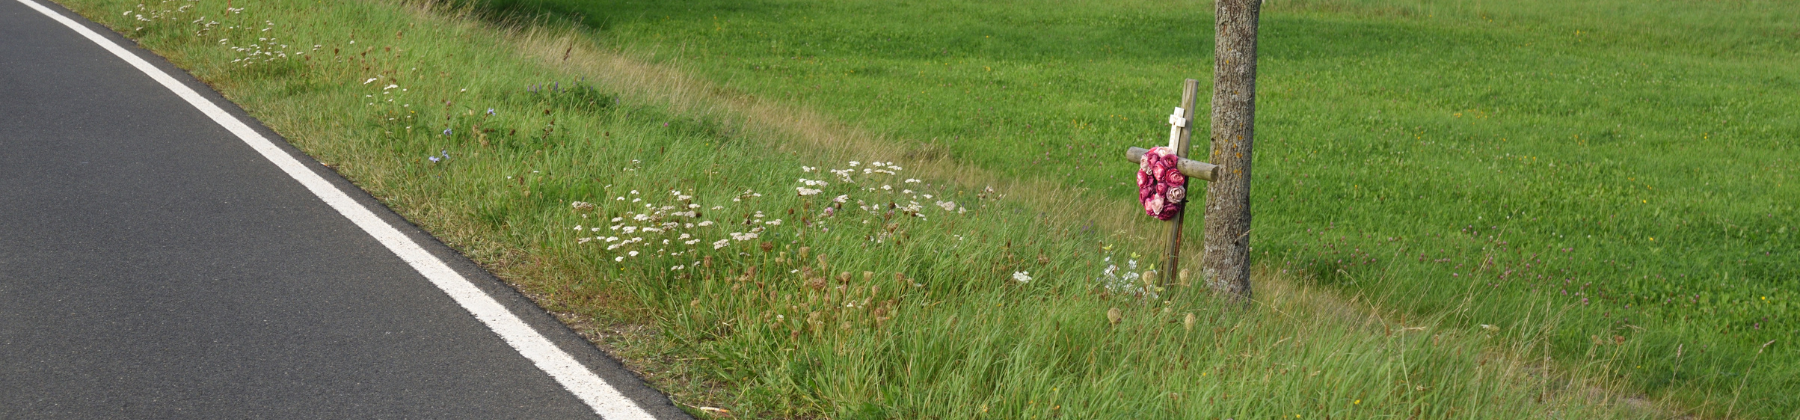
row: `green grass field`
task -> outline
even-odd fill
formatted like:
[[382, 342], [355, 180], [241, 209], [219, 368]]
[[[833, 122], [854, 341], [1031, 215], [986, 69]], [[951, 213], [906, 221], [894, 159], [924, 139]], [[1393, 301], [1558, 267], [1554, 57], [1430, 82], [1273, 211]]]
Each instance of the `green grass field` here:
[[[1660, 3], [1591, 1], [1438, 4], [1418, 2], [1277, 2], [1266, 7], [1262, 25], [1254, 237], [1259, 298], [1251, 310], [1226, 309], [1200, 291], [1172, 285], [1146, 292], [1134, 273], [1149, 269], [1160, 226], [1135, 215], [1123, 147], [1158, 143], [1182, 78], [1210, 79], [1210, 3], [521, 1], [433, 9], [378, 2], [239, 1], [235, 12], [216, 2], [69, 0], [68, 6], [131, 36], [212, 84], [299, 146], [529, 293], [690, 407], [721, 406], [740, 417], [965, 418], [1545, 417], [1794, 417], [1800, 410], [1799, 336], [1796, 156], [1800, 5], [1775, 2]], [[820, 114], [827, 124], [771, 121], [771, 109]], [[643, 83], [643, 74], [684, 74], [683, 84]]]
[[[1255, 183], [1256, 246], [1309, 270], [1314, 281], [1428, 315], [1476, 300], [1462, 324], [1521, 323], [1520, 303], [1546, 297], [1572, 307], [1555, 342], [1564, 355], [1586, 351], [1593, 336], [1637, 341], [1630, 377], [1649, 390], [1680, 386], [1721, 394], [1748, 380], [1785, 413], [1800, 410], [1800, 360], [1792, 349], [1800, 327], [1799, 152], [1800, 126], [1800, 7], [1788, 2], [1675, 3], [1638, 1], [1512, 2], [1278, 1], [1268, 7], [1261, 29], [1257, 175]], [[904, 141], [947, 148], [954, 157], [1007, 175], [1045, 177], [1115, 200], [1132, 198], [1120, 149], [1157, 143], [1181, 78], [1210, 79], [1210, 2], [1038, 2], [744, 1], [694, 2], [524, 0], [490, 2], [495, 11], [579, 18], [600, 39], [654, 60], [678, 65], [754, 95], [795, 101]], [[1751, 365], [1759, 347], [1773, 339], [1767, 361]], [[1675, 348], [1708, 350], [1677, 361]]]

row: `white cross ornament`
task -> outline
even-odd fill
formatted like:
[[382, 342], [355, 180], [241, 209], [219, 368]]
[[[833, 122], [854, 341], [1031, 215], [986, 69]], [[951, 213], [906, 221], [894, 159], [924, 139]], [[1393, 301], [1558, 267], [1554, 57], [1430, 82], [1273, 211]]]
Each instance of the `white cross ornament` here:
[[1172, 150], [1177, 150], [1181, 129], [1187, 126], [1187, 121], [1183, 116], [1183, 109], [1177, 106], [1169, 117], [1169, 123], [1171, 127], [1169, 142], [1169, 148]]

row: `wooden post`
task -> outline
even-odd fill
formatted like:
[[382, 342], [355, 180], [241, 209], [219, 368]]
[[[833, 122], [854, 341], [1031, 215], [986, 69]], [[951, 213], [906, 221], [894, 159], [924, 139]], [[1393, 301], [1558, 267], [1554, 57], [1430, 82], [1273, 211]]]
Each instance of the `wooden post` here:
[[[1182, 115], [1186, 122], [1180, 129], [1174, 152], [1178, 158], [1185, 159], [1189, 155], [1190, 141], [1195, 113], [1194, 108], [1197, 101], [1198, 79], [1186, 79], [1184, 83], [1181, 103]], [[1164, 285], [1172, 285], [1178, 282], [1183, 219], [1188, 206], [1184, 205], [1170, 220], [1171, 230], [1168, 250], [1165, 255], [1165, 264], [1161, 267], [1164, 272]], [[1194, 191], [1193, 185], [1185, 185], [1188, 191]], [[1209, 180], [1216, 178], [1216, 171], [1213, 176], [1204, 177]]]
[[1220, 166], [1217, 179], [1209, 183], [1206, 204], [1202, 273], [1209, 287], [1243, 302], [1251, 298], [1249, 238], [1251, 225], [1250, 197], [1256, 66], [1256, 37], [1261, 0], [1216, 0], [1216, 20], [1214, 90], [1211, 106], [1211, 162]]

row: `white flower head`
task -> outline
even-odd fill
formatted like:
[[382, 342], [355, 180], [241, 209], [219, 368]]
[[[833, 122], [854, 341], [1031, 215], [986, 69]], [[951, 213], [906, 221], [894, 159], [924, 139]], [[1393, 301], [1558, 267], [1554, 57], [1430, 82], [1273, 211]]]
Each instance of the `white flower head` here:
[[1012, 274], [1013, 279], [1019, 282], [1023, 283], [1027, 283], [1032, 279], [1027, 271], [1019, 271]]

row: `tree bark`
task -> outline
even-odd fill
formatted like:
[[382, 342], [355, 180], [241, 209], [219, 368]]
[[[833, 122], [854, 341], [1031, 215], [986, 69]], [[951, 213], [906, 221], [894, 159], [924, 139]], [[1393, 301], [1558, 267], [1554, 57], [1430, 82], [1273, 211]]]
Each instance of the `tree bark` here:
[[1216, 39], [1213, 95], [1211, 105], [1211, 162], [1219, 166], [1216, 180], [1209, 183], [1206, 204], [1202, 273], [1210, 289], [1246, 302], [1251, 296], [1249, 249], [1251, 222], [1250, 189], [1255, 100], [1256, 36], [1261, 0], [1216, 0]]

